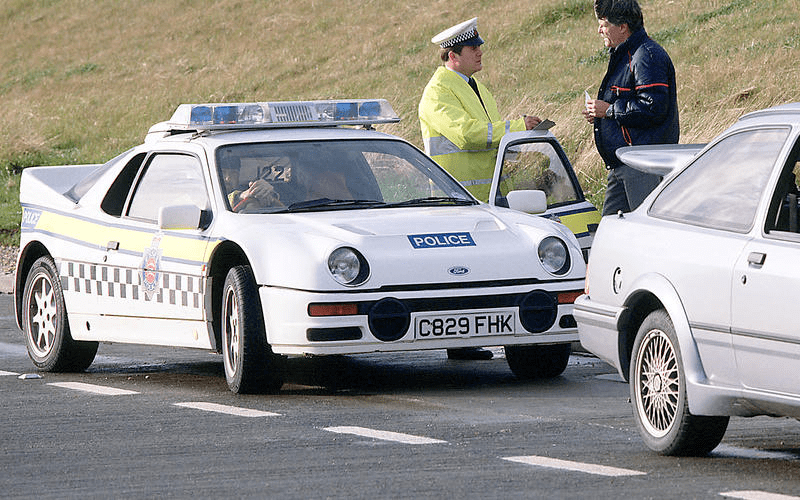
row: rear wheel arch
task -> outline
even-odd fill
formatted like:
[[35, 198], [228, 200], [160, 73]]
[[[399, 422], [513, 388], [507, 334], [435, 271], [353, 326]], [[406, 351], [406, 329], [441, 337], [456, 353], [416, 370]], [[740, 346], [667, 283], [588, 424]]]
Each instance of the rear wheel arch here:
[[626, 308], [624, 313], [620, 320], [619, 327], [619, 355], [620, 363], [624, 373], [625, 379], [628, 380], [630, 375], [629, 370], [633, 347], [640, 326], [646, 317], [655, 310], [664, 308], [662, 302], [652, 293], [645, 290], [634, 293], [626, 302]]
[[631, 293], [625, 302], [626, 310], [619, 321], [621, 362], [627, 381], [630, 377], [629, 367], [634, 342], [639, 328], [646, 316], [657, 309], [663, 309], [672, 323], [685, 368], [686, 393], [691, 411], [697, 410], [696, 395], [699, 386], [705, 383], [707, 377], [698, 348], [692, 333], [684, 305], [678, 292], [670, 281], [660, 274], [652, 273], [639, 277], [631, 286]]
[[22, 316], [22, 311], [24, 296], [24, 287], [29, 273], [35, 261], [44, 256], [51, 256], [46, 247], [40, 241], [32, 241], [21, 250], [16, 271], [14, 289], [15, 313], [18, 328], [23, 329]]

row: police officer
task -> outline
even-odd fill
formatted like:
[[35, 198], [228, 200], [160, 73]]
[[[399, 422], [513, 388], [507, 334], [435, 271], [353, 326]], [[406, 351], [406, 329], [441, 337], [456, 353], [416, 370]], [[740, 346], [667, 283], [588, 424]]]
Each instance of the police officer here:
[[[437, 69], [425, 88], [420, 102], [418, 111], [425, 150], [429, 155], [480, 200], [487, 201], [500, 140], [506, 133], [534, 128], [541, 120], [535, 116], [526, 116], [512, 120], [501, 120], [494, 97], [486, 87], [472, 76], [482, 69], [482, 46], [484, 41], [477, 32], [477, 17], [450, 28], [433, 37], [431, 42], [440, 46], [440, 57], [444, 64]], [[476, 348], [448, 349], [448, 358], [453, 359], [491, 359], [491, 351]]]
[[499, 143], [502, 137], [508, 132], [530, 130], [542, 120], [535, 116], [526, 116], [512, 120], [502, 120], [494, 98], [485, 86], [473, 78], [474, 74], [482, 69], [482, 46], [484, 41], [477, 32], [477, 17], [439, 33], [431, 41], [440, 46], [440, 57], [444, 64], [437, 69], [425, 88], [420, 102], [418, 111], [425, 150], [432, 158], [450, 173], [480, 200], [487, 201]]

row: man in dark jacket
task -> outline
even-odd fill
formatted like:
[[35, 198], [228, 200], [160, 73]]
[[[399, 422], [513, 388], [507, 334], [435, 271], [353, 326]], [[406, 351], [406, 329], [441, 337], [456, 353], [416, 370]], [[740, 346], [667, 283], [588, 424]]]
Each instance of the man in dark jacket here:
[[622, 164], [615, 154], [618, 148], [630, 145], [660, 144], [677, 143], [679, 138], [679, 124], [675, 70], [669, 55], [662, 47], [649, 38], [644, 28], [641, 10], [636, 0], [595, 0], [594, 7], [599, 26], [598, 31], [610, 53], [608, 69], [600, 87], [597, 99], [587, 98], [584, 114], [588, 122], [593, 124], [596, 147], [609, 170], [608, 182], [602, 215], [631, 211], [636, 208], [660, 181], [660, 177], [635, 170]]

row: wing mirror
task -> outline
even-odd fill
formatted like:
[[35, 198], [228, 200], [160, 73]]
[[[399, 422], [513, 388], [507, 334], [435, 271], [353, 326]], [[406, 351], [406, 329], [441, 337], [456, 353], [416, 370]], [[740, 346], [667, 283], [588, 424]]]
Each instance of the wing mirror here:
[[537, 190], [518, 190], [509, 192], [506, 196], [509, 208], [519, 211], [531, 214], [539, 214], [544, 213], [547, 209], [547, 201], [545, 191]]
[[169, 230], [192, 229], [199, 229], [203, 211], [198, 207], [194, 205], [175, 205], [173, 206], [160, 207], [159, 211], [158, 222], [161, 229]]

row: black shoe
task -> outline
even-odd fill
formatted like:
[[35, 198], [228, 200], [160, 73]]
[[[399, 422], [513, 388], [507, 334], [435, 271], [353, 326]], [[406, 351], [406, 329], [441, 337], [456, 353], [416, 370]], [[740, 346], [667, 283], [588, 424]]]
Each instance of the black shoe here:
[[467, 348], [447, 349], [448, 359], [455, 360], [489, 360], [493, 358], [493, 352], [487, 349], [476, 347], [465, 347]]

